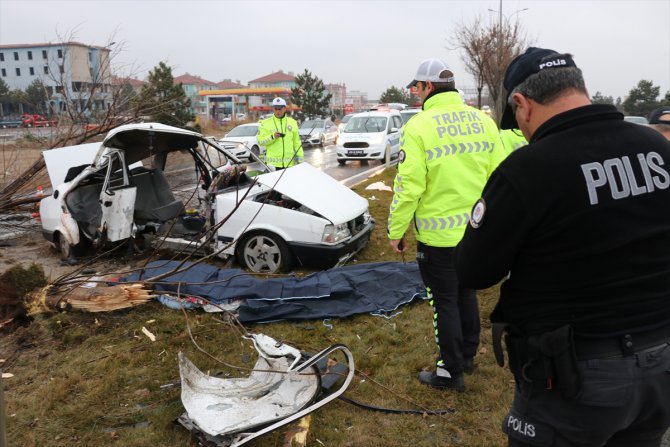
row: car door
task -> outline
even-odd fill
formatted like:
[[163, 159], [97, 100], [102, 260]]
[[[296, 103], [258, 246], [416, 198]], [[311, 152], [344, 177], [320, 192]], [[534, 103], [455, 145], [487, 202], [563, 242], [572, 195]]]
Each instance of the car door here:
[[106, 232], [107, 240], [114, 242], [130, 238], [132, 236], [133, 218], [136, 196], [136, 187], [130, 184], [130, 178], [128, 169], [125, 163], [123, 151], [113, 150], [106, 155], [107, 161], [107, 170], [100, 197], [100, 203], [102, 210], [101, 231]]
[[402, 126], [402, 118], [398, 115], [394, 115], [390, 117], [388, 127], [388, 133], [389, 143], [391, 146], [391, 155], [399, 153], [400, 130]]
[[325, 129], [326, 141], [330, 141], [334, 142], [337, 138], [337, 128], [333, 122], [329, 120], [326, 120], [325, 125]]

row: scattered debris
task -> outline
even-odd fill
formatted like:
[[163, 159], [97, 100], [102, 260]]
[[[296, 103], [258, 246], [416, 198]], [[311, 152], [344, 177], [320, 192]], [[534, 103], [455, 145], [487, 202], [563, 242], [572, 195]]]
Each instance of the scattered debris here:
[[142, 334], [143, 333], [153, 342], [157, 341], [156, 340], [156, 336], [143, 326], [141, 330], [142, 330]]
[[[256, 365], [248, 378], [221, 379], [204, 374], [180, 352], [179, 359], [182, 392], [181, 397], [186, 411], [177, 421], [208, 444], [220, 447], [237, 447], [257, 437], [304, 417], [342, 394], [351, 382], [354, 374], [354, 365], [352, 353], [343, 345], [333, 345], [300, 364], [302, 357], [300, 351], [262, 334], [253, 334], [244, 338], [251, 338], [259, 355]], [[348, 362], [348, 374], [339, 389], [318, 399], [321, 389], [318, 362], [337, 350], [344, 352]]]
[[392, 188], [381, 181], [370, 184], [366, 188], [366, 190], [375, 190], [388, 191], [392, 191]]

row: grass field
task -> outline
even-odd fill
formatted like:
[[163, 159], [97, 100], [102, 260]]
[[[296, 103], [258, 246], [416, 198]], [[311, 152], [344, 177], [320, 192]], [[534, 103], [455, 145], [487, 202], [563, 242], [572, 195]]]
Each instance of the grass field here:
[[[37, 315], [32, 323], [0, 338], [0, 359], [4, 359], [3, 369], [15, 376], [4, 381], [8, 436], [10, 446], [197, 446], [187, 431], [172, 421], [183, 412], [179, 389], [161, 389], [161, 385], [179, 381], [177, 353], [181, 351], [207, 373], [240, 376], [255, 363], [255, 352], [250, 342], [241, 339], [240, 331], [225, 315], [175, 311], [154, 302], [133, 309], [101, 314], [62, 313]], [[418, 372], [433, 365], [436, 349], [432, 333], [431, 310], [426, 302], [416, 302], [391, 319], [363, 315], [329, 322], [332, 328], [320, 321], [286, 322], [247, 326], [248, 331], [261, 332], [306, 351], [315, 352], [335, 343], [343, 343], [353, 351], [358, 373], [345, 395], [376, 406], [424, 410], [452, 408], [454, 413], [440, 416], [387, 414], [364, 410], [337, 400], [312, 414], [307, 446], [502, 446], [506, 440], [499, 429], [512, 397], [513, 383], [511, 374], [495, 364], [491, 347], [488, 317], [497, 299], [497, 287], [479, 293], [482, 324], [482, 342], [474, 374], [466, 376], [467, 391], [459, 395], [422, 386], [416, 379]], [[353, 189], [369, 199], [371, 212], [378, 222], [369, 245], [354, 262], [401, 261], [388, 247], [385, 226], [391, 192], [364, 190], [366, 185], [380, 180], [391, 186], [395, 169], [390, 169]], [[256, 447], [285, 446], [284, 428], [249, 444]], [[198, 345], [217, 359], [243, 369], [233, 369], [199, 351], [189, 335], [189, 329]], [[406, 261], [413, 262], [414, 244], [409, 239]], [[153, 343], [141, 331], [144, 326], [158, 337]]]

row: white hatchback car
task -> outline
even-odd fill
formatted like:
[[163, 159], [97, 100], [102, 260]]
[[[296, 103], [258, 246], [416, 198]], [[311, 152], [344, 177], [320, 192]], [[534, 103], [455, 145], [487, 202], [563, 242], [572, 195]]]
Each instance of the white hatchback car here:
[[221, 139], [219, 140], [219, 144], [239, 158], [250, 160], [251, 156], [250, 153], [259, 156], [265, 153], [265, 147], [258, 144], [257, 137], [259, 127], [259, 123], [249, 123], [240, 125], [235, 127]]
[[126, 241], [131, 248], [154, 242], [164, 248], [226, 257], [235, 256], [239, 263], [253, 271], [266, 273], [290, 270], [295, 265], [325, 268], [343, 263], [367, 245], [375, 223], [368, 214], [368, 201], [306, 162], [277, 172], [254, 157], [254, 163], [244, 165], [232, 154], [199, 133], [156, 123], [122, 125], [109, 132], [103, 142], [45, 151], [45, 160], [54, 189], [53, 194], [40, 201], [40, 213], [44, 237], [60, 249], [63, 258], [71, 260], [74, 254], [85, 251], [91, 246], [100, 248]]
[[396, 156], [399, 151], [400, 130], [403, 124], [400, 114], [397, 110], [390, 109], [382, 111], [372, 111], [355, 114], [348, 122], [338, 138], [336, 150], [338, 163], [343, 166], [347, 160], [385, 160], [388, 153], [390, 157]]

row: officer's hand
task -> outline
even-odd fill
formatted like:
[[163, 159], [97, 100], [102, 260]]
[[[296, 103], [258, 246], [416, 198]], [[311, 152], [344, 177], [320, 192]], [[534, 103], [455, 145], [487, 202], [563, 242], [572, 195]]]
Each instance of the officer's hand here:
[[397, 240], [390, 240], [390, 245], [394, 251], [394, 252], [399, 253], [403, 253], [405, 250], [404, 242], [402, 238]]
[[274, 138], [276, 139], [280, 138], [284, 136], [284, 134], [277, 131], [274, 134]]

